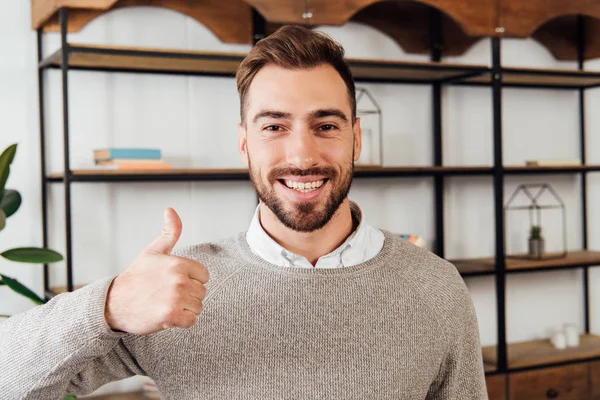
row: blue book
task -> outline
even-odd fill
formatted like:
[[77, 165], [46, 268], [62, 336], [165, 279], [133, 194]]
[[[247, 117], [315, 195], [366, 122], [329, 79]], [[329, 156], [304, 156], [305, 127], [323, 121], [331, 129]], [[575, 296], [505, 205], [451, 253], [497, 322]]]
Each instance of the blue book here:
[[94, 150], [94, 159], [97, 160], [122, 159], [161, 159], [161, 149], [137, 148], [107, 148], [107, 149]]

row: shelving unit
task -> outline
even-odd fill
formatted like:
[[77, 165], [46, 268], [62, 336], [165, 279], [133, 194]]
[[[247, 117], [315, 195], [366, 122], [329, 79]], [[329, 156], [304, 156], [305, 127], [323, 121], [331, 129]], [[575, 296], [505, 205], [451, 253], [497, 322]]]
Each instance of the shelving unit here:
[[[442, 62], [442, 32], [439, 24], [441, 16], [437, 11], [431, 13], [430, 46], [431, 62], [420, 63], [363, 59], [348, 59], [356, 82], [375, 82], [395, 84], [419, 84], [431, 86], [433, 95], [432, 110], [433, 162], [431, 166], [357, 167], [355, 177], [361, 179], [430, 177], [434, 182], [435, 254], [445, 258], [444, 194], [446, 178], [454, 176], [488, 176], [492, 178], [494, 195], [495, 254], [486, 258], [451, 260], [464, 278], [487, 276], [494, 277], [497, 309], [497, 345], [483, 348], [486, 374], [490, 376], [552, 366], [563, 363], [600, 360], [600, 338], [590, 334], [588, 268], [600, 264], [600, 252], [588, 248], [586, 177], [588, 173], [600, 171], [600, 165], [588, 165], [585, 158], [586, 140], [583, 91], [600, 86], [600, 73], [583, 71], [584, 39], [581, 27], [577, 47], [579, 71], [565, 70], [506, 68], [501, 65], [500, 37], [492, 36], [491, 66], [446, 64]], [[38, 53], [42, 163], [43, 239], [47, 246], [47, 184], [62, 183], [65, 191], [66, 257], [67, 283], [63, 288], [52, 288], [48, 266], [44, 267], [44, 289], [48, 299], [61, 292], [74, 290], [71, 257], [72, 244], [71, 229], [71, 185], [80, 182], [153, 182], [176, 181], [249, 181], [248, 172], [242, 169], [174, 169], [166, 171], [146, 171], [126, 172], [120, 171], [74, 170], [70, 169], [68, 75], [73, 70], [99, 71], [119, 73], [140, 73], [212, 76], [232, 78], [244, 54], [73, 44], [67, 42], [68, 8], [59, 8], [58, 13], [62, 48], [46, 58], [41, 57], [42, 28], [38, 29]], [[581, 177], [582, 225], [583, 247], [578, 251], [571, 251], [565, 259], [538, 260], [516, 259], [507, 256], [505, 246], [503, 206], [505, 176], [570, 174]], [[536, 88], [574, 90], [579, 92], [581, 166], [532, 167], [503, 164], [502, 129], [502, 88]], [[513, 344], [506, 341], [506, 279], [509, 274], [552, 271], [562, 269], [582, 269], [585, 311], [585, 334], [580, 348], [563, 352], [553, 351], [547, 340]], [[493, 164], [488, 166], [444, 166], [442, 154], [442, 89], [450, 85], [483, 86], [491, 88], [493, 121]], [[64, 172], [47, 174], [45, 164], [44, 99], [44, 73], [51, 68], [61, 70], [64, 111]], [[252, 15], [253, 37], [256, 41], [265, 36], [266, 21], [255, 10]]]

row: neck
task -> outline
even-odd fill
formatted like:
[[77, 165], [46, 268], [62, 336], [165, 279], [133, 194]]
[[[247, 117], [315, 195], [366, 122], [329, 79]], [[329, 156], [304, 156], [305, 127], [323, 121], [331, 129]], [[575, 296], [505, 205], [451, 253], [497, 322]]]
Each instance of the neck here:
[[351, 212], [349, 200], [345, 199], [327, 225], [320, 229], [309, 233], [295, 231], [283, 225], [277, 217], [267, 206], [262, 203], [260, 205], [260, 222], [264, 230], [280, 245], [289, 251], [304, 257], [314, 266], [320, 257], [329, 253], [341, 245], [352, 232], [355, 228]]

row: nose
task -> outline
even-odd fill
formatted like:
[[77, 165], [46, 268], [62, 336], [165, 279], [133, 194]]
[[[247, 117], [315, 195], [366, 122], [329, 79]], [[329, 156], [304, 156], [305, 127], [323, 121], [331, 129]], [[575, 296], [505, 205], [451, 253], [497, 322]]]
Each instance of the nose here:
[[287, 163], [301, 169], [308, 169], [317, 165], [320, 160], [317, 139], [309, 129], [302, 128], [294, 131], [289, 137], [286, 152]]

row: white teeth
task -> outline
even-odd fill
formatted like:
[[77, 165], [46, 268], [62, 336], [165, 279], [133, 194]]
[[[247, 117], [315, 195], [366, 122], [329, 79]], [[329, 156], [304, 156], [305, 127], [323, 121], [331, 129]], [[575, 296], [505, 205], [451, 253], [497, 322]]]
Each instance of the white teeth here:
[[297, 190], [301, 192], [306, 193], [316, 189], [322, 186], [324, 182], [323, 180], [316, 181], [312, 182], [298, 182], [289, 180], [285, 180], [285, 185], [290, 188]]

